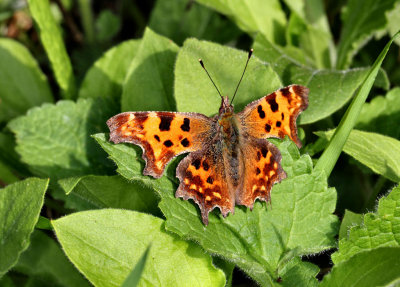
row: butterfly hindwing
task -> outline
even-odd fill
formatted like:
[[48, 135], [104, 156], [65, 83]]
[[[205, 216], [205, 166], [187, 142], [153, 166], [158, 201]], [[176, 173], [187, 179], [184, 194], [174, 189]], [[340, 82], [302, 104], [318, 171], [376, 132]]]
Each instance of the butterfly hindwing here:
[[146, 166], [143, 173], [158, 178], [162, 176], [166, 165], [171, 159], [180, 154], [198, 150], [202, 148], [204, 143], [210, 137], [212, 120], [204, 115], [195, 113], [159, 112], [126, 112], [117, 115], [109, 119], [107, 123], [110, 129], [110, 140], [115, 143], [126, 142], [138, 145], [143, 149], [143, 158], [146, 162]]
[[278, 90], [262, 98], [251, 103], [244, 108], [244, 110], [237, 115], [241, 124], [243, 132], [246, 133], [255, 138], [264, 138], [273, 137], [284, 138], [286, 134], [287, 136], [296, 143], [298, 147], [301, 147], [301, 143], [297, 136], [296, 120], [299, 113], [307, 108], [308, 104], [308, 88], [298, 85], [292, 85]]
[[208, 214], [214, 207], [219, 207], [223, 216], [225, 216], [230, 212], [234, 211], [235, 200], [233, 190], [229, 188], [226, 176], [226, 171], [222, 154], [221, 145], [217, 143], [201, 151], [191, 153], [180, 162], [177, 168], [177, 176], [181, 182], [176, 193], [176, 197], [181, 197], [185, 199], [193, 199], [199, 206], [202, 216], [203, 223], [208, 225]]

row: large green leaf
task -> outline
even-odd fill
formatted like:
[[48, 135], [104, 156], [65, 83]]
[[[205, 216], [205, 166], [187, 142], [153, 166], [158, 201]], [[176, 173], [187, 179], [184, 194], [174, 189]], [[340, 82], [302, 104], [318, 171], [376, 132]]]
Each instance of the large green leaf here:
[[324, 7], [324, 1], [320, 0], [305, 1], [289, 0], [283, 1], [288, 5], [292, 13], [291, 13], [288, 27], [286, 32], [287, 36], [288, 44], [300, 47], [313, 61], [315, 67], [320, 68], [331, 68], [335, 60], [335, 49], [327, 18]]
[[170, 1], [158, 0], [153, 8], [149, 22], [149, 27], [158, 33], [169, 38], [180, 46], [186, 38], [191, 37], [208, 40], [216, 42], [225, 43], [233, 39], [241, 33], [231, 21], [221, 16], [216, 12], [190, 0], [180, 0]]
[[25, 47], [14, 40], [2, 38], [0, 42], [0, 122], [8, 120], [19, 115], [23, 114], [30, 108], [41, 104], [45, 102], [52, 102], [53, 100], [49, 86], [45, 76], [41, 71], [36, 61]]
[[377, 31], [385, 29], [387, 24], [387, 20], [384, 14], [391, 9], [392, 9], [396, 0], [383, 0], [379, 1], [371, 0], [349, 0], [347, 5], [343, 11], [342, 16], [343, 24], [338, 47], [338, 56], [336, 66], [339, 69], [343, 69], [349, 67], [353, 57], [358, 51], [371, 37]]
[[284, 44], [284, 31], [286, 24], [286, 18], [284, 13], [278, 0], [199, 0], [196, 2], [198, 2], [207, 6], [225, 15], [230, 18], [243, 30], [248, 33], [253, 34], [259, 32], [267, 37], [271, 42]]
[[97, 132], [106, 130], [106, 120], [116, 112], [116, 109], [109, 105], [105, 105], [103, 101], [99, 98], [94, 100], [90, 99], [80, 99], [77, 103], [70, 101], [60, 101], [55, 105], [45, 104], [41, 107], [32, 109], [26, 115], [13, 120], [9, 124], [9, 128], [16, 134], [17, 142], [17, 146], [16, 150], [20, 154], [22, 161], [28, 164], [31, 171], [40, 176], [48, 176], [56, 178], [60, 178], [93, 173], [104, 173], [110, 165], [108, 161], [104, 158], [104, 153], [90, 137], [90, 134]]
[[60, 286], [89, 286], [88, 282], [78, 272], [67, 258], [58, 244], [52, 239], [44, 233], [36, 230], [33, 233], [31, 237], [31, 242], [29, 247], [20, 257], [17, 264], [13, 269], [14, 270], [30, 276], [37, 277], [41, 280], [51, 282]]
[[[191, 239], [199, 243], [204, 249], [213, 254], [217, 254], [233, 262], [263, 286], [272, 285], [272, 277], [290, 277], [290, 272], [297, 270], [303, 274], [308, 274], [303, 282], [315, 282], [315, 266], [310, 268], [308, 263], [294, 261], [298, 255], [315, 253], [335, 246], [334, 236], [337, 232], [338, 224], [337, 218], [332, 213], [335, 207], [336, 195], [334, 189], [328, 189], [325, 174], [312, 172], [312, 165], [310, 157], [305, 155], [301, 156], [295, 144], [290, 141], [285, 141], [279, 145], [282, 155], [282, 164], [289, 178], [274, 186], [271, 194], [273, 207], [269, 208], [265, 205], [257, 201], [253, 210], [242, 207], [236, 207], [234, 215], [230, 215], [224, 219], [217, 210], [210, 214], [210, 221], [208, 226], [204, 226], [201, 220], [198, 208], [192, 201], [185, 201], [174, 197], [176, 185], [165, 176], [157, 180], [142, 175], [142, 163], [135, 160], [140, 154], [138, 150], [126, 144], [119, 144], [115, 145], [107, 141], [104, 135], [99, 134], [94, 137], [109, 154], [118, 166], [118, 172], [128, 179], [140, 180], [146, 185], [155, 189], [161, 196], [160, 207], [167, 219], [166, 228], [184, 238]], [[296, 286], [293, 281], [289, 280], [287, 286]]]
[[27, 248], [29, 244], [29, 238], [38, 219], [40, 211], [42, 207], [44, 199], [44, 195], [48, 185], [48, 180], [34, 178], [30, 178], [25, 180], [14, 183], [0, 190], [0, 259], [0, 277], [6, 273], [12, 266], [16, 264], [18, 258], [21, 252]]
[[151, 29], [147, 28], [137, 52], [130, 66], [129, 71], [123, 86], [122, 102], [121, 105], [123, 111], [154, 110], [175, 110], [175, 105], [173, 98], [173, 72], [176, 55], [179, 48], [172, 41], [153, 32]]
[[[384, 136], [380, 134], [356, 130], [352, 130], [343, 148], [343, 151], [351, 156], [377, 173], [382, 175], [395, 182], [400, 182], [400, 141], [390, 137]], [[318, 135], [327, 139], [331, 139], [335, 130], [333, 130], [326, 132], [317, 132]]]
[[400, 127], [398, 123], [400, 122], [400, 88], [396, 87], [387, 93], [385, 97], [380, 96], [373, 98], [371, 102], [364, 104], [357, 121], [356, 127], [362, 130], [370, 131], [380, 133], [395, 138], [400, 139]]
[[75, 81], [71, 63], [64, 44], [61, 33], [60, 28], [56, 22], [51, 12], [49, 0], [43, 0], [39, 1], [33, 0], [28, 0], [29, 8], [36, 25], [40, 38], [51, 64], [57, 82], [60, 88], [62, 96], [67, 99], [71, 99], [75, 98], [76, 90]]
[[[242, 72], [247, 59], [247, 53], [235, 49], [222, 46], [214, 43], [194, 39], [190, 39], [185, 42], [178, 55], [175, 70], [175, 97], [178, 111], [193, 112], [199, 112], [210, 116], [218, 112], [221, 101], [220, 97], [207, 75], [197, 60], [202, 59], [206, 68], [224, 96], [228, 95], [231, 99]], [[265, 64], [254, 56], [250, 61], [247, 70], [237, 94], [234, 103], [238, 111], [253, 100], [260, 98], [282, 86], [278, 76], [270, 66]]]
[[395, 187], [388, 196], [380, 199], [376, 213], [368, 213], [364, 215], [363, 222], [361, 225], [355, 226], [350, 228], [348, 236], [339, 241], [339, 250], [332, 255], [332, 259], [335, 264], [338, 264], [347, 260], [357, 253], [362, 251], [374, 249], [379, 247], [390, 246], [400, 247], [400, 187]]
[[122, 86], [130, 65], [133, 59], [136, 55], [140, 45], [140, 40], [132, 40], [123, 42], [107, 51], [101, 58], [94, 63], [87, 73], [81, 85], [79, 93], [79, 98], [92, 98], [97, 97], [108, 98], [118, 100], [120, 99], [122, 92]]
[[[279, 47], [271, 43], [264, 37], [258, 36], [253, 46], [255, 55], [267, 62], [271, 65], [280, 77], [283, 85], [298, 84], [305, 85], [310, 89], [309, 100], [309, 107], [300, 116], [300, 124], [307, 124], [312, 123], [327, 117], [343, 107], [352, 97], [354, 93], [369, 72], [368, 68], [351, 69], [342, 71], [330, 70], [315, 70], [301, 64], [298, 60], [293, 58], [287, 54]], [[381, 77], [385, 77], [384, 73]]]
[[75, 201], [67, 201], [68, 205], [66, 207], [77, 209], [88, 209], [115, 208], [127, 209], [151, 213], [156, 213], [158, 209], [157, 207], [158, 199], [154, 191], [145, 186], [139, 182], [135, 181], [129, 181], [119, 176], [100, 176], [90, 175], [82, 177], [62, 179], [58, 182], [68, 196], [69, 197], [76, 197], [80, 199]]
[[[148, 245], [153, 244], [149, 253], [149, 258], [138, 286], [224, 286], [225, 280], [223, 272], [212, 265], [210, 256], [204, 253], [202, 249], [193, 243], [180, 240], [164, 231], [163, 220], [146, 214], [126, 210], [110, 209], [80, 212], [52, 221], [58, 239], [68, 257], [81, 272], [96, 286], [120, 286], [138, 261]], [[175, 268], [175, 272], [171, 272], [171, 267]]]
[[325, 276], [320, 287], [339, 287], [343, 286], [350, 287], [379, 286], [399, 286], [400, 276], [400, 247], [383, 247], [377, 249], [361, 252], [355, 255], [346, 261], [334, 266], [331, 273]]

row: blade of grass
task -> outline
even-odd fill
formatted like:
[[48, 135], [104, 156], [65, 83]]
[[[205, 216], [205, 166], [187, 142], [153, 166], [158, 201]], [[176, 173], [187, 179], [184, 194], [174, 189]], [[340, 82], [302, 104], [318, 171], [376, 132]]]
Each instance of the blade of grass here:
[[329, 176], [333, 169], [348, 137], [355, 124], [364, 103], [367, 98], [378, 72], [385, 57], [393, 41], [400, 35], [400, 30], [391, 39], [386, 45], [374, 63], [364, 81], [357, 92], [345, 114], [340, 122], [338, 127], [335, 132], [328, 145], [319, 159], [315, 167], [316, 170], [321, 170], [325, 171], [326, 175]]
[[141, 278], [147, 259], [149, 251], [151, 247], [151, 243], [137, 263], [122, 285], [122, 287], [136, 287], [138, 284]]
[[60, 29], [51, 12], [50, 4], [48, 0], [34, 1], [36, 0], [28, 0], [29, 8], [36, 25], [36, 28], [40, 36], [40, 39], [50, 61], [57, 82], [61, 91], [61, 96], [65, 99], [74, 99], [76, 95], [75, 79], [73, 74], [71, 62], [66, 50]]
[[79, 0], [78, 3], [81, 14], [82, 20], [81, 18], [82, 24], [86, 38], [87, 43], [92, 44], [94, 43], [95, 37], [93, 21], [93, 15], [92, 11], [91, 6], [92, 1], [86, 0]]

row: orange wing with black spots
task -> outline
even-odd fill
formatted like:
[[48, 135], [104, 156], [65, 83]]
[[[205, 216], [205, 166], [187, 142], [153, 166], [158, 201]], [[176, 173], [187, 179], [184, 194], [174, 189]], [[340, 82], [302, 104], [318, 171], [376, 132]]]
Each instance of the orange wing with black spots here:
[[229, 212], [234, 212], [235, 199], [233, 189], [229, 188], [224, 164], [222, 146], [218, 142], [200, 151], [191, 153], [180, 162], [177, 168], [177, 176], [180, 180], [180, 184], [176, 192], [176, 197], [181, 197], [185, 199], [193, 199], [199, 206], [204, 224], [208, 225], [208, 215], [210, 211], [216, 207], [219, 207], [223, 216], [226, 217]]
[[183, 153], [202, 149], [203, 145], [211, 136], [212, 119], [201, 114], [193, 113], [153, 112], [126, 112], [117, 115], [111, 118], [107, 121], [110, 131], [110, 140], [115, 143], [126, 142], [138, 145], [142, 148], [143, 152], [142, 156], [146, 163], [143, 174], [152, 176], [158, 178], [162, 176], [166, 165], [171, 159], [178, 155]]
[[243, 142], [242, 150], [246, 157], [242, 181], [240, 189], [241, 192], [237, 194], [236, 203], [242, 205], [252, 208], [256, 199], [268, 202], [270, 199], [270, 192], [274, 184], [287, 177], [280, 164], [281, 158], [279, 150], [271, 143], [264, 139], [249, 138]]
[[256, 138], [264, 138], [275, 137], [282, 138], [286, 135], [297, 144], [298, 147], [301, 147], [301, 143], [297, 136], [296, 120], [300, 112], [306, 109], [308, 105], [308, 88], [298, 85], [292, 85], [278, 90], [266, 96], [247, 105], [244, 110], [237, 115], [241, 124], [243, 132]]

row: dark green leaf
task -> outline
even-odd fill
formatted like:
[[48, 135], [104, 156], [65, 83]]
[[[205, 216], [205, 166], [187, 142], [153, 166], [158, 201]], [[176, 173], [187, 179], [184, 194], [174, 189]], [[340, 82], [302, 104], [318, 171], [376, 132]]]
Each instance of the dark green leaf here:
[[175, 105], [173, 98], [173, 72], [176, 55], [179, 49], [172, 41], [153, 32], [151, 29], [147, 28], [137, 52], [130, 66], [123, 88], [122, 101], [121, 105], [123, 111], [154, 110], [175, 110]]
[[232, 22], [227, 19], [222, 17], [215, 12], [191, 0], [180, 0], [170, 1], [158, 0], [155, 5], [154, 9], [152, 11], [149, 26], [152, 30], [165, 36], [172, 40], [180, 46], [186, 38], [193, 37], [200, 39], [211, 40], [216, 42], [225, 43], [241, 33]]
[[116, 35], [119, 31], [121, 27], [121, 22], [120, 18], [112, 13], [112, 12], [108, 10], [105, 10], [101, 11], [97, 19], [95, 24], [96, 30], [96, 36], [97, 40], [101, 41], [105, 41], [109, 40]]
[[53, 100], [49, 86], [45, 76], [41, 71], [36, 61], [25, 47], [19, 43], [11, 39], [1, 38], [0, 43], [0, 122], [6, 121], [10, 119], [25, 113], [29, 108], [40, 105], [45, 102], [52, 102]]
[[29, 248], [25, 252], [21, 254], [20, 258], [17, 264], [13, 269], [21, 273], [35, 277], [37, 277], [44, 281], [51, 282], [60, 286], [89, 286], [89, 284], [75, 268], [67, 258], [58, 244], [44, 233], [40, 231], [34, 231], [31, 237], [31, 243]]
[[28, 248], [29, 242], [29, 238], [39, 217], [39, 214], [43, 204], [44, 199], [44, 195], [48, 185], [48, 180], [34, 178], [30, 178], [25, 180], [14, 183], [0, 190], [0, 252], [0, 277], [6, 273], [17, 262], [18, 258], [23, 251]]
[[62, 96], [67, 99], [71, 99], [75, 98], [76, 90], [74, 76], [70, 60], [65, 47], [60, 30], [60, 28], [52, 15], [50, 8], [49, 0], [43, 0], [39, 1], [33, 0], [28, 0], [29, 8], [36, 25], [42, 43], [52, 66], [54, 74], [61, 91]]
[[341, 33], [338, 48], [338, 56], [336, 66], [339, 69], [343, 69], [349, 67], [353, 57], [358, 51], [371, 37], [377, 31], [385, 29], [387, 24], [386, 16], [385, 18], [384, 13], [392, 9], [396, 0], [383, 0], [379, 1], [371, 0], [349, 0], [346, 8], [342, 10], [343, 27]]
[[255, 34], [259, 32], [268, 38], [271, 42], [283, 44], [284, 40], [284, 31], [286, 24], [286, 17], [278, 0], [234, 0], [230, 1], [218, 0], [198, 0], [198, 2], [211, 8], [225, 15], [230, 18], [244, 31], [251, 34]]
[[[353, 287], [376, 286], [397, 286], [400, 278], [400, 247], [383, 247], [358, 253], [346, 261], [334, 266], [331, 273], [324, 277], [321, 287], [339, 287], [344, 286]], [[396, 283], [392, 285], [395, 281]]]
[[[212, 265], [210, 256], [204, 253], [202, 249], [195, 244], [180, 240], [164, 231], [163, 220], [149, 215], [132, 211], [115, 209], [102, 209], [75, 213], [52, 222], [58, 239], [68, 257], [81, 272], [96, 286], [120, 286], [136, 264], [147, 247], [151, 243], [152, 247], [149, 253], [149, 260], [144, 269], [139, 285], [166, 286], [225, 286], [225, 277], [223, 272]], [[179, 272], [171, 272], [171, 267], [177, 267]]]
[[389, 136], [399, 139], [400, 137], [400, 127], [398, 123], [400, 122], [400, 88], [396, 87], [387, 93], [385, 97], [380, 96], [373, 98], [371, 102], [364, 104], [359, 117], [357, 121], [356, 127], [363, 130], [375, 132]]

